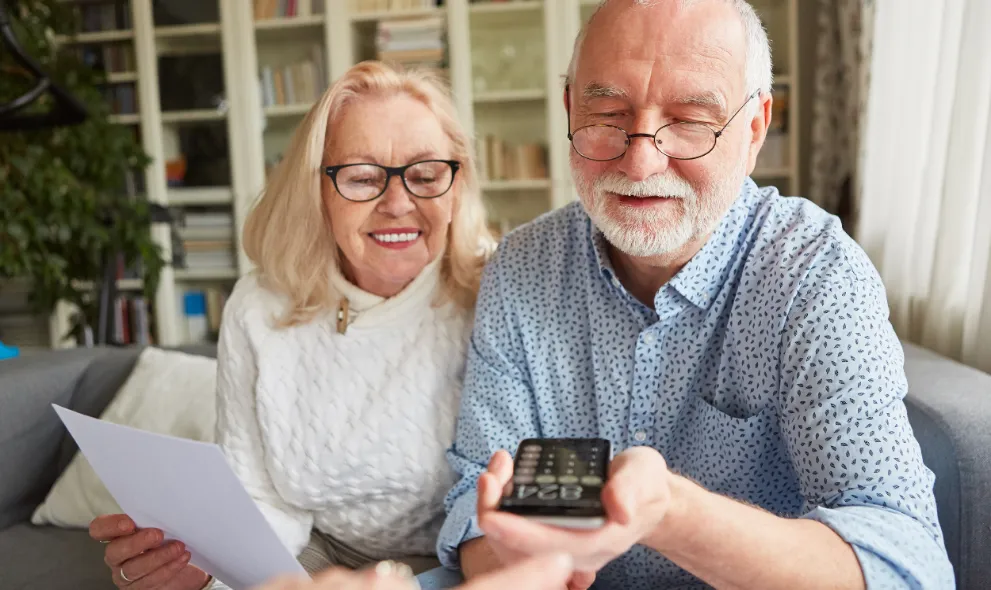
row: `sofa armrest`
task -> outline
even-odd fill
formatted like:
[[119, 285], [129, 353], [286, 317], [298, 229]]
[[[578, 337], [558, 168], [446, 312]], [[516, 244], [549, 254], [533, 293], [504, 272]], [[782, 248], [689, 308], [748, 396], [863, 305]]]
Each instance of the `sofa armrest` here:
[[935, 491], [939, 518], [948, 553], [955, 569], [958, 588], [982, 588], [991, 578], [991, 483], [991, 376], [906, 342], [904, 346], [906, 358], [905, 368], [909, 386], [906, 404], [914, 432], [921, 446], [924, 462], [936, 475]]

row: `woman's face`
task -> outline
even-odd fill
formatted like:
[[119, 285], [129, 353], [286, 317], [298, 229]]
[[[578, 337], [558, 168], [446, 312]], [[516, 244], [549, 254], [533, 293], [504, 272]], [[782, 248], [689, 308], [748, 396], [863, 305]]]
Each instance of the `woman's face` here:
[[[398, 293], [441, 253], [446, 242], [454, 205], [461, 189], [457, 181], [446, 193], [436, 198], [420, 198], [409, 193], [399, 177], [392, 177], [382, 195], [372, 201], [356, 202], [346, 199], [338, 192], [329, 176], [323, 175], [322, 193], [337, 244], [342, 254], [342, 270], [349, 280], [365, 291], [384, 297], [390, 297]], [[329, 125], [324, 164], [330, 166], [362, 163], [399, 167], [426, 160], [452, 160], [452, 147], [438, 120], [424, 104], [409, 96], [399, 95], [394, 97], [363, 98], [344, 107], [334, 122]], [[375, 194], [374, 186], [380, 185], [385, 171], [367, 167], [350, 167], [337, 173], [338, 186], [350, 197]], [[447, 185], [443, 176], [432, 175], [452, 173], [447, 165], [428, 164], [411, 169], [406, 175], [410, 186], [420, 194], [428, 194], [433, 186]]]

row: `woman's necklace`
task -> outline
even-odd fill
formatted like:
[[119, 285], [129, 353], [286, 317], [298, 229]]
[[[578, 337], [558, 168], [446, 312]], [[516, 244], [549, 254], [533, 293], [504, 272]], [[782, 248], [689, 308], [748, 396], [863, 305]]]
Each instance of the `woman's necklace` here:
[[342, 297], [339, 303], [337, 314], [337, 331], [342, 335], [346, 333], [349, 322], [349, 301], [346, 297]]

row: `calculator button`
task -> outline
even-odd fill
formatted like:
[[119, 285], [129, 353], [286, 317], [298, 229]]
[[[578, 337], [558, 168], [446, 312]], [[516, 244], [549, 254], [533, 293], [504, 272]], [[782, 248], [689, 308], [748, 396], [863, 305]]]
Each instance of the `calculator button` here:
[[522, 467], [518, 469], [515, 471], [519, 474], [524, 475], [532, 475], [535, 473], [535, 469], [532, 467]]
[[581, 478], [581, 482], [583, 485], [594, 486], [598, 486], [602, 484], [602, 480], [600, 477], [592, 475], [586, 475]]
[[533, 475], [529, 474], [522, 474], [522, 473], [515, 476], [513, 481], [519, 485], [525, 485], [534, 483], [535, 479]]
[[542, 449], [543, 448], [539, 445], [535, 444], [531, 444], [526, 446], [523, 450], [526, 452], [531, 453], [539, 453]]
[[535, 479], [536, 483], [541, 484], [551, 484], [556, 482], [556, 477], [553, 475], [544, 474], [538, 475]]
[[519, 463], [520, 468], [521, 467], [536, 467], [538, 463], [536, 460], [526, 459], [522, 459]]
[[579, 479], [577, 476], [568, 474], [566, 475], [559, 476], [557, 481], [562, 484], [574, 484], [578, 483]]

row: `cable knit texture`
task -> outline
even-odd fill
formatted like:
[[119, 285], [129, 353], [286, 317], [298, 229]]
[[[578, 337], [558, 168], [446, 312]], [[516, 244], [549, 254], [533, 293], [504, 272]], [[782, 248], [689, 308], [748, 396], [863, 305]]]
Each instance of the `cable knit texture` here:
[[471, 320], [470, 314], [451, 303], [437, 304], [441, 288], [439, 260], [431, 264], [401, 293], [387, 300], [359, 290], [337, 273], [331, 279], [336, 292], [349, 299], [352, 319], [345, 335], [337, 332], [335, 318], [327, 315], [293, 328], [274, 328], [274, 319], [287, 310], [287, 300], [262, 286], [253, 274], [239, 280], [225, 308], [218, 352], [218, 403], [217, 440], [232, 467], [288, 549], [297, 556], [308, 542], [312, 526], [375, 559], [408, 555], [431, 555], [444, 517], [443, 498], [456, 480], [444, 456], [453, 439]]

